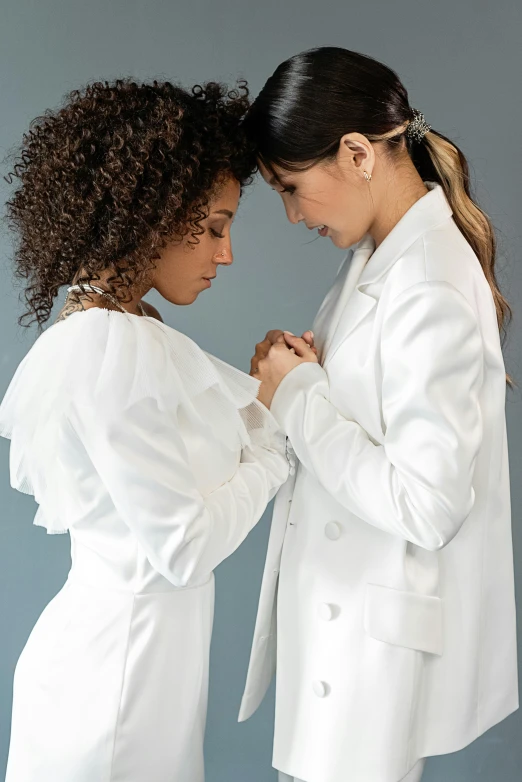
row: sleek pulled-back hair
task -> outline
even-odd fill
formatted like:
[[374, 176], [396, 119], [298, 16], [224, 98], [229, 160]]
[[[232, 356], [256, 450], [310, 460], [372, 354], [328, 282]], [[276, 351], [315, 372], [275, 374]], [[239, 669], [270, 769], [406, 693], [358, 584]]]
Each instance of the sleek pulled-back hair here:
[[455, 222], [477, 255], [493, 295], [500, 332], [504, 335], [506, 321], [511, 313], [510, 307], [500, 291], [495, 274], [496, 243], [493, 228], [488, 218], [471, 197], [468, 164], [461, 150], [446, 137], [434, 130], [427, 132], [420, 143], [405, 134], [409, 124], [414, 118], [407, 91], [397, 75], [392, 69], [368, 56], [336, 47], [322, 47], [300, 53], [283, 62], [268, 80], [248, 112], [245, 122], [246, 133], [256, 145], [259, 160], [270, 170], [275, 166], [287, 171], [305, 170], [319, 162], [335, 158], [341, 138], [347, 133], [359, 132], [373, 142], [384, 142], [390, 155], [402, 153], [405, 146], [422, 180], [440, 183], [452, 208]]

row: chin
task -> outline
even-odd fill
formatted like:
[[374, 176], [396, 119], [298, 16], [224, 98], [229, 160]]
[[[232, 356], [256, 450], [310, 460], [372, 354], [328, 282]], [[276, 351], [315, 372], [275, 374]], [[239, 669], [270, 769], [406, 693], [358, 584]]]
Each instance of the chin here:
[[348, 249], [351, 245], [346, 237], [341, 237], [335, 234], [330, 236], [330, 238], [335, 247], [342, 249]]
[[337, 236], [332, 236], [331, 238], [333, 243], [336, 247], [340, 249], [347, 250], [351, 248], [360, 242], [364, 235], [363, 233], [361, 236], [353, 237], [355, 236], [345, 236], [341, 237]]
[[185, 296], [182, 298], [178, 296], [171, 295], [167, 295], [163, 292], [160, 291], [160, 293], [166, 301], [174, 305], [179, 306], [187, 306], [193, 304], [199, 296], [199, 292], [195, 292], [194, 294]]
[[188, 306], [192, 304], [196, 301], [199, 296], [199, 292], [196, 292], [192, 297], [188, 297], [185, 299], [180, 301], [174, 302], [179, 306]]

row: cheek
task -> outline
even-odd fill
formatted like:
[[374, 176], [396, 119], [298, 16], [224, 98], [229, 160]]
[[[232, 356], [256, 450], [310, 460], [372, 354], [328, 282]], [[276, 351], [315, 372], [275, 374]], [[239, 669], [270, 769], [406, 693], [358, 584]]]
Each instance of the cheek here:
[[359, 211], [354, 214], [349, 215], [338, 229], [332, 233], [332, 241], [339, 249], [346, 249], [357, 243], [367, 234], [370, 229], [370, 221], [364, 218]]
[[340, 224], [349, 230], [353, 230], [358, 231], [369, 224], [371, 215], [367, 194], [363, 192], [349, 190], [340, 197], [337, 206], [337, 213]]
[[160, 256], [157, 262], [157, 270], [163, 275], [167, 275], [182, 265], [184, 253], [184, 246], [181, 244], [173, 244], [163, 248], [160, 252]]
[[209, 253], [206, 246], [205, 236], [201, 236], [198, 245], [192, 245], [185, 244], [169, 257], [165, 258], [164, 268], [164, 273], [170, 277], [182, 280], [189, 280], [192, 278], [197, 278], [202, 269], [207, 269]]
[[192, 249], [188, 248], [184, 255], [184, 261], [188, 272], [197, 275], [200, 270], [208, 271], [209, 263], [212, 257], [212, 252], [213, 244], [209, 236], [206, 232], [199, 237], [199, 244], [192, 245]]
[[348, 210], [348, 206], [346, 202], [346, 195], [342, 190], [332, 189], [331, 187], [327, 190], [324, 188], [315, 192], [308, 198], [304, 198], [300, 200], [300, 211], [309, 224], [325, 224], [334, 229], [339, 229], [346, 221]]
[[208, 270], [209, 262], [204, 260], [208, 257], [208, 251], [206, 255], [201, 243], [192, 250], [185, 244], [166, 248], [158, 259], [154, 276], [154, 284], [160, 294], [173, 303], [180, 304], [191, 303], [199, 293], [198, 284], [200, 279]]

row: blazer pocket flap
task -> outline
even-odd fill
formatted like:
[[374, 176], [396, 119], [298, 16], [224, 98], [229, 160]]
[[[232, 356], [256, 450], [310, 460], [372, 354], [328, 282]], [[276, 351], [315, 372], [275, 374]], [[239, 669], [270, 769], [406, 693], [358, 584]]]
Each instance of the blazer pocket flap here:
[[438, 655], [442, 655], [443, 645], [442, 616], [442, 602], [439, 597], [398, 590], [375, 584], [367, 584], [364, 615], [364, 628], [366, 633], [376, 639], [391, 644], [405, 647]]

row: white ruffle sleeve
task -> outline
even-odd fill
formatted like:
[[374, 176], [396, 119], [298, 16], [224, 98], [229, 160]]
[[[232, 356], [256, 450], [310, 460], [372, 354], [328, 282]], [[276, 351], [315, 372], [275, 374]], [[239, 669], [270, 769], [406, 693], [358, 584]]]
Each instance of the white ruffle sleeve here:
[[[210, 571], [239, 546], [289, 473], [284, 451], [286, 439], [268, 410], [256, 399], [260, 382], [204, 352], [191, 339], [156, 320], [93, 308], [52, 327], [43, 334], [20, 365], [0, 407], [0, 434], [11, 438], [11, 483], [15, 488], [34, 495], [40, 506], [35, 522], [51, 532], [66, 532], [68, 494], [62, 490], [67, 477], [67, 452], [62, 448], [65, 429], [75, 431], [122, 518], [136, 535], [154, 567], [176, 585], [185, 585], [202, 573]], [[230, 480], [205, 497], [197, 488], [177, 421], [181, 409], [186, 421], [203, 419], [224, 446], [238, 452], [239, 466]]]

